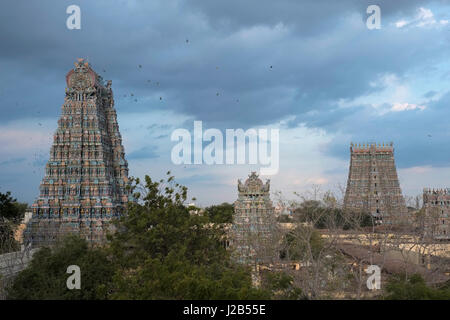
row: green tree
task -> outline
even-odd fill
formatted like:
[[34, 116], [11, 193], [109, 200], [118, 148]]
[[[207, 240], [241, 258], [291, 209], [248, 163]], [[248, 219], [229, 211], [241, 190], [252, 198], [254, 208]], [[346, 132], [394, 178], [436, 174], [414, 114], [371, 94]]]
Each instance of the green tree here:
[[225, 233], [222, 225], [213, 222], [208, 215], [190, 214], [184, 203], [187, 197], [187, 188], [176, 183], [168, 171], [168, 179], [155, 182], [147, 175], [142, 185], [138, 179], [133, 179], [132, 191], [136, 200], [128, 205], [128, 214], [117, 223], [117, 232], [110, 237], [110, 249], [117, 267], [113, 283], [111, 298], [116, 299], [247, 299], [270, 298], [269, 293], [253, 287], [249, 270], [233, 262], [223, 244]]
[[18, 242], [14, 238], [14, 233], [21, 220], [22, 220], [27, 207], [27, 204], [17, 202], [17, 200], [11, 197], [11, 192], [4, 193], [0, 193], [0, 254], [6, 253], [19, 250], [20, 246]]
[[265, 288], [273, 294], [273, 299], [282, 300], [293, 300], [306, 299], [306, 296], [302, 295], [302, 290], [294, 286], [294, 280], [292, 276], [284, 272], [278, 272], [268, 271], [263, 274], [263, 287]]
[[27, 206], [27, 204], [17, 202], [17, 200], [11, 197], [11, 193], [9, 191], [5, 194], [0, 192], [0, 217], [13, 221], [19, 221], [23, 219]]
[[[70, 235], [64, 239], [54, 247], [50, 248], [46, 247], [42, 248], [34, 254], [32, 261], [27, 268], [18, 274], [10, 288], [7, 289], [7, 299], [14, 299], [25, 300], [32, 299], [63, 299], [67, 300], [96, 299], [103, 299], [107, 298], [107, 289], [114, 273], [114, 269], [106, 254], [105, 250], [98, 248], [90, 248], [86, 240]], [[69, 290], [66, 284], [67, 278], [71, 275], [66, 273], [69, 265], [76, 265], [80, 267], [81, 275], [81, 290], [75, 289]]]
[[214, 222], [215, 223], [232, 223], [233, 219], [234, 211], [234, 205], [225, 202], [219, 205], [214, 205], [206, 208], [205, 210], [205, 214], [209, 217], [210, 221]]
[[282, 243], [283, 249], [281, 252], [281, 258], [283, 259], [287, 258], [289, 260], [294, 261], [301, 260], [305, 261], [309, 259], [316, 259], [324, 247], [324, 242], [319, 232], [313, 228], [306, 226], [299, 225], [292, 230], [287, 233], [284, 238]]
[[386, 286], [386, 291], [383, 298], [387, 300], [450, 300], [450, 288], [445, 286], [441, 288], [435, 288], [427, 286], [423, 278], [418, 273], [407, 278], [403, 275], [392, 276], [389, 280]]

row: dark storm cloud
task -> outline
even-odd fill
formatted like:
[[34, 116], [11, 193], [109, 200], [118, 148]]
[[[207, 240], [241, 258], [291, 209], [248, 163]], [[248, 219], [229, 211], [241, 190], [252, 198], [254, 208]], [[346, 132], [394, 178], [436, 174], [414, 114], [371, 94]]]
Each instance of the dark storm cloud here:
[[[47, 1], [38, 2], [20, 1], [4, 1], [0, 6], [0, 39], [2, 46], [0, 61], [2, 68], [8, 76], [2, 80], [8, 98], [0, 98], [1, 108], [10, 110], [1, 120], [9, 120], [25, 116], [23, 110], [10, 108], [14, 103], [41, 110], [40, 116], [53, 116], [63, 100], [64, 77], [76, 57], [87, 57], [98, 72], [107, 79], [112, 79], [119, 112], [137, 112], [157, 108], [171, 108], [207, 121], [215, 122], [219, 120], [231, 126], [238, 124], [255, 125], [268, 123], [291, 114], [302, 114], [315, 108], [328, 108], [329, 100], [353, 98], [372, 89], [367, 84], [376, 74], [389, 71], [401, 73], [416, 61], [427, 59], [429, 52], [438, 52], [439, 45], [419, 35], [406, 37], [400, 32], [369, 32], [365, 27], [365, 9], [369, 1], [230, 1], [178, 1], [169, 6], [165, 2], [123, 1], [114, 3], [103, 1], [78, 1], [82, 14], [82, 30], [68, 30], [65, 26], [65, 10], [73, 1]], [[416, 9], [418, 1], [380, 1], [383, 19], [400, 12], [409, 13]], [[402, 48], [418, 47], [422, 49], [408, 55]], [[358, 15], [358, 24], [348, 23], [352, 14]], [[232, 24], [234, 28], [216, 28], [227, 21]], [[279, 37], [275, 26], [280, 23], [283, 28]], [[260, 34], [262, 43], [252, 43]], [[253, 32], [248, 41], [246, 32]]]
[[[87, 57], [96, 71], [106, 79], [112, 79], [118, 113], [141, 112], [157, 109], [168, 109], [206, 122], [205, 126], [223, 128], [245, 128], [270, 123], [290, 117], [290, 126], [304, 125], [323, 128], [332, 133], [342, 131], [360, 139], [373, 137], [399, 141], [408, 140], [402, 130], [410, 126], [423, 126], [416, 112], [389, 113], [378, 118], [368, 106], [362, 106], [359, 111], [338, 109], [337, 101], [346, 101], [385, 89], [382, 85], [371, 84], [384, 74], [393, 73], [401, 77], [413, 68], [424, 67], [449, 55], [449, 41], [437, 41], [438, 31], [431, 29], [418, 29], [410, 32], [388, 26], [399, 17], [414, 15], [419, 6], [446, 5], [449, 1], [377, 1], [382, 11], [382, 30], [368, 30], [365, 25], [366, 9], [372, 1], [349, 0], [345, 1], [275, 1], [271, 0], [235, 1], [78, 1], [82, 17], [81, 30], [68, 30], [65, 25], [67, 16], [65, 9], [74, 1], [7, 1], [0, 3], [0, 71], [0, 123], [25, 117], [57, 117], [64, 97], [65, 75], [77, 57]], [[154, 149], [144, 148], [127, 155], [131, 158], [156, 157]], [[438, 160], [440, 150], [437, 143], [424, 138], [415, 141], [429, 147]], [[443, 115], [431, 108], [422, 111], [432, 129], [432, 117]], [[411, 151], [401, 164], [423, 163], [426, 159], [411, 157]], [[386, 130], [382, 124], [388, 123], [394, 129]]]
[[[280, 0], [276, 1], [270, 0], [248, 0], [244, 2], [239, 0], [215, 1], [194, 0], [188, 2], [204, 13], [207, 18], [209, 23], [220, 29], [235, 29], [257, 25], [275, 25], [281, 22], [287, 25], [294, 26], [299, 33], [306, 36], [314, 36], [324, 31], [324, 29], [329, 29], [331, 25], [335, 24], [346, 15], [354, 12], [365, 13], [367, 6], [374, 4], [379, 5], [382, 9], [383, 16], [388, 17], [399, 13], [406, 14], [410, 14], [419, 4], [423, 4], [424, 1], [416, 0], [381, 0], [375, 2], [371, 0], [342, 0], [338, 1], [332, 0], [310, 1]], [[438, 3], [447, 1], [435, 1]]]

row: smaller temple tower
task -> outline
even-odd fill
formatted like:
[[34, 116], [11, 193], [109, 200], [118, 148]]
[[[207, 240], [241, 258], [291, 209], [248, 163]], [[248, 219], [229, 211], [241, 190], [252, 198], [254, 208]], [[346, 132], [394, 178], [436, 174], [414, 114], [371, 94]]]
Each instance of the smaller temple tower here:
[[235, 251], [238, 261], [245, 264], [258, 263], [264, 263], [267, 257], [272, 255], [269, 242], [275, 225], [274, 208], [270, 196], [270, 179], [264, 184], [253, 171], [243, 185], [238, 179], [238, 198], [235, 204], [235, 212], [231, 232], [231, 246]]
[[423, 206], [425, 211], [424, 228], [424, 233], [425, 237], [438, 240], [450, 239], [450, 188], [442, 189], [438, 189], [424, 188], [423, 193]]
[[406, 217], [407, 211], [405, 201], [402, 195], [396, 169], [394, 158], [394, 150], [393, 143], [385, 144], [367, 143], [369, 144], [355, 144], [351, 143], [350, 150], [351, 157], [346, 192], [344, 200], [344, 208], [353, 211], [370, 213], [376, 219], [379, 224], [390, 224], [401, 221]]

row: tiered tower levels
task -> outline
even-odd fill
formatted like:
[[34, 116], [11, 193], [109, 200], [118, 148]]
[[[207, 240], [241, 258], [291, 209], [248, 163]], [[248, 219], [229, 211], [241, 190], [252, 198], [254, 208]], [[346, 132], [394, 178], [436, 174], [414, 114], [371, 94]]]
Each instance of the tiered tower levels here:
[[450, 188], [438, 189], [424, 188], [423, 195], [423, 203], [425, 214], [424, 230], [427, 237], [435, 239], [450, 239]]
[[105, 232], [109, 225], [110, 220], [123, 214], [129, 198], [127, 187], [128, 181], [128, 167], [119, 130], [110, 80], [106, 84], [84, 59], [78, 59], [73, 70], [69, 71], [66, 77], [67, 88], [61, 115], [50, 152], [50, 158], [46, 165], [45, 174], [40, 186], [40, 195], [33, 205], [33, 216], [27, 233], [34, 246], [52, 244], [60, 235], [70, 232], [80, 233], [90, 241], [97, 242], [104, 240]]
[[393, 217], [405, 217], [406, 213], [406, 205], [401, 191], [396, 169], [394, 158], [394, 150], [393, 143], [385, 144], [368, 143], [366, 144], [354, 144], [352, 143], [350, 147], [351, 158], [346, 193], [344, 201], [344, 207], [348, 210], [371, 213], [380, 223], [393, 223]]
[[270, 180], [263, 183], [256, 173], [252, 172], [244, 184], [238, 179], [238, 198], [235, 204], [235, 211], [232, 228], [232, 245], [238, 255], [238, 260], [243, 263], [247, 263], [254, 261], [255, 257], [262, 261], [263, 259], [260, 254], [262, 250], [266, 245], [265, 243], [270, 237], [273, 230], [274, 222], [274, 208], [270, 196]]

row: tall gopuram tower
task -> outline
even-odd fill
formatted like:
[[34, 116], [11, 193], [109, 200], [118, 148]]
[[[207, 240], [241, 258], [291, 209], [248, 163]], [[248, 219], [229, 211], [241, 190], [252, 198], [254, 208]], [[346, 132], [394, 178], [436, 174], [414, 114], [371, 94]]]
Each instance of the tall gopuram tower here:
[[103, 241], [112, 218], [121, 216], [129, 199], [129, 192], [126, 188], [128, 181], [128, 167], [119, 131], [110, 80], [106, 84], [87, 62], [79, 58], [74, 67], [66, 76], [67, 85], [65, 99], [50, 153], [50, 158], [46, 165], [44, 177], [40, 185], [40, 195], [32, 206], [33, 214], [26, 231], [26, 239], [34, 246], [51, 245], [62, 235], [69, 233], [77, 233], [94, 243]]
[[404, 198], [403, 198], [397, 174], [394, 158], [394, 152], [393, 143], [387, 144], [378, 144], [374, 143], [359, 145], [351, 143], [350, 150], [351, 156], [349, 173], [344, 201], [344, 208], [356, 212], [364, 212], [372, 214], [378, 223], [386, 224], [390, 224], [401, 221], [405, 218], [407, 212]]
[[270, 239], [275, 225], [274, 208], [270, 196], [270, 182], [269, 180], [264, 184], [253, 171], [243, 185], [238, 179], [238, 198], [234, 205], [235, 212], [231, 229], [231, 246], [235, 251], [237, 261], [245, 264], [258, 263], [263, 263], [267, 260], [266, 258], [273, 254], [270, 249]]
[[424, 232], [425, 237], [440, 240], [450, 240], [450, 188], [442, 189], [438, 189], [424, 188], [423, 193], [423, 206], [425, 211]]

